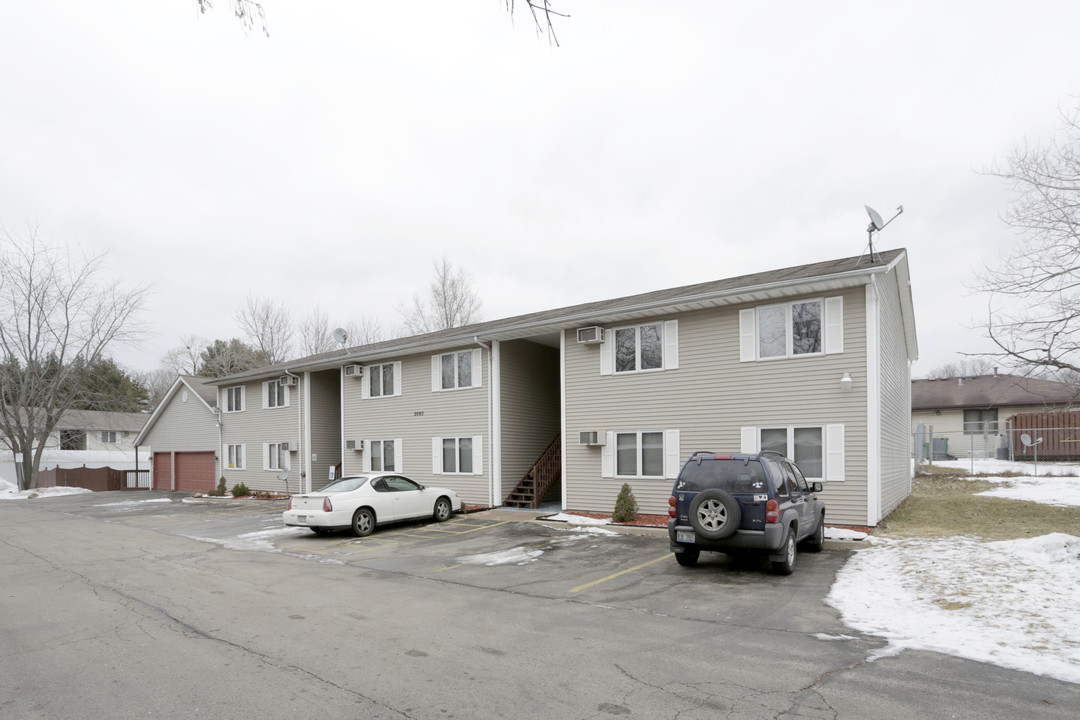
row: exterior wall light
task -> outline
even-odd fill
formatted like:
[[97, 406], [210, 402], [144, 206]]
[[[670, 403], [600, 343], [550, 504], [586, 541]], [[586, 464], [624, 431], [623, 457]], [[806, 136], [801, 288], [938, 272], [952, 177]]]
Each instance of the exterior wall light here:
[[842, 390], [850, 390], [853, 384], [853, 380], [849, 372], [844, 372], [840, 380], [840, 386]]

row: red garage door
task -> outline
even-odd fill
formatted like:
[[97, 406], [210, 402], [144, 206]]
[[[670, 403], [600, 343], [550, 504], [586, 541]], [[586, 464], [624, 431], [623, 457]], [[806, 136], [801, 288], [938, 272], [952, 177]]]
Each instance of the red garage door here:
[[164, 490], [168, 491], [172, 490], [172, 474], [171, 453], [153, 453], [153, 488], [156, 490]]
[[216, 488], [214, 452], [179, 452], [175, 454], [176, 482], [176, 491], [206, 493]]

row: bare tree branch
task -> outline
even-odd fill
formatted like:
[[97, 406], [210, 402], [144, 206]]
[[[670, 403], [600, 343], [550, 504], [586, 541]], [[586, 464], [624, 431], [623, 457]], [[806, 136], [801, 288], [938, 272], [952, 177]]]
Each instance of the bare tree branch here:
[[197, 375], [199, 366], [200, 354], [209, 343], [208, 339], [195, 335], [186, 335], [181, 338], [181, 345], [167, 351], [161, 360], [163, 367], [172, 371], [173, 375]]
[[263, 300], [249, 295], [244, 306], [238, 311], [235, 317], [250, 344], [265, 357], [267, 363], [274, 364], [284, 361], [290, 353], [293, 331], [290, 314], [284, 306], [269, 300]]
[[[269, 36], [265, 13], [261, 3], [251, 0], [229, 0], [236, 18], [240, 20], [245, 29], [251, 30], [257, 21], [262, 31], [268, 38]], [[196, 0], [197, 7], [202, 14], [213, 8], [213, 0]]]
[[425, 300], [418, 294], [414, 294], [411, 305], [400, 305], [398, 309], [402, 317], [406, 333], [416, 335], [466, 325], [479, 321], [482, 304], [477, 291], [473, 289], [471, 276], [465, 269], [457, 269], [445, 258], [433, 265], [434, 275], [430, 283], [428, 296]]

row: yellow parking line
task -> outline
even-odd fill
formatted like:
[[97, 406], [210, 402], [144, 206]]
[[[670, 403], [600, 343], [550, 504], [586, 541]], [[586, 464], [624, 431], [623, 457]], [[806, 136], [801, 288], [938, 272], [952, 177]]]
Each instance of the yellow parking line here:
[[664, 560], [670, 557], [672, 553], [668, 553], [663, 556], [654, 559], [633, 567], [596, 580], [577, 587], [570, 590], [572, 594], [589, 588], [607, 581], [648, 566]]

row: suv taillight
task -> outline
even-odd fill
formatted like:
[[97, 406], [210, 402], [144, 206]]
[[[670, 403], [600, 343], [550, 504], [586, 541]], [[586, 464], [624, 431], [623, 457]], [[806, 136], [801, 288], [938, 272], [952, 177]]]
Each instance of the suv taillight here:
[[677, 501], [674, 495], [669, 498], [669, 509], [668, 511], [669, 517], [675, 518], [677, 513], [676, 508]]
[[323, 510], [326, 512], [330, 512], [333, 510], [331, 502], [329, 497], [325, 497], [323, 504]]
[[778, 503], [776, 499], [769, 499], [766, 504], [765, 517], [767, 523], [775, 523], [779, 521]]

